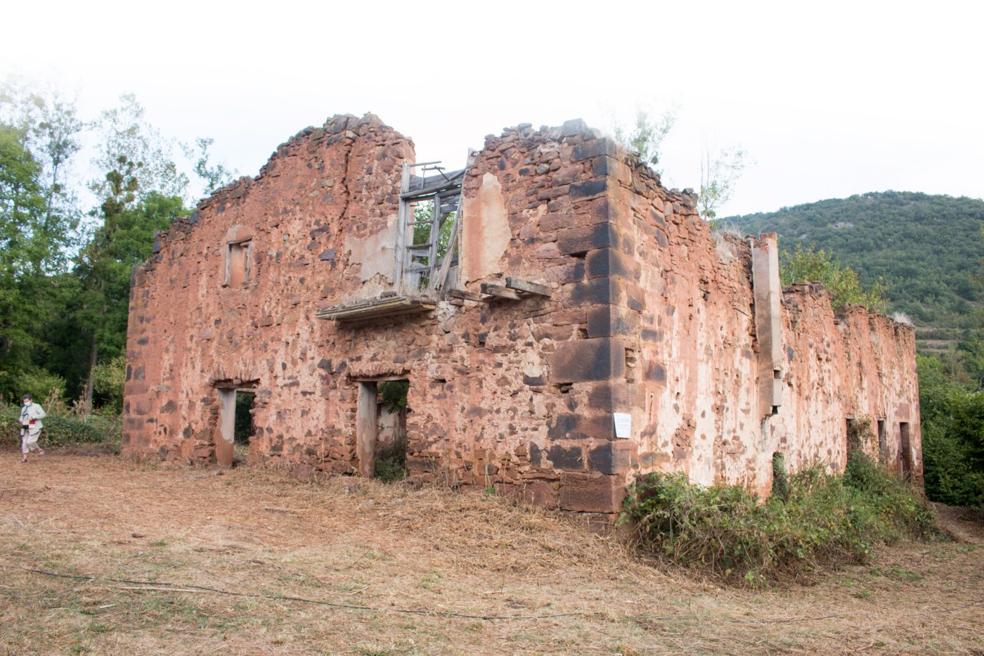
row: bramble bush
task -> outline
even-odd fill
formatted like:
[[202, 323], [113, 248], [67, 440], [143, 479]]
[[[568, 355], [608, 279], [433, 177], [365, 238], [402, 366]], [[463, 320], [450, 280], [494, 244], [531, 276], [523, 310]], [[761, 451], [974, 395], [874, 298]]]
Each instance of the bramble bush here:
[[632, 525], [637, 543], [643, 550], [681, 565], [701, 570], [727, 582], [754, 585], [781, 580], [807, 580], [824, 568], [866, 561], [876, 543], [891, 543], [903, 537], [930, 538], [942, 535], [935, 526], [933, 513], [919, 493], [900, 479], [882, 469], [864, 453], [852, 453], [844, 476], [831, 475], [816, 467], [796, 473], [786, 480], [784, 495], [775, 494], [763, 504], [742, 486], [713, 486], [705, 488], [688, 482], [684, 474], [651, 473], [641, 477], [631, 486], [624, 502], [622, 521]]

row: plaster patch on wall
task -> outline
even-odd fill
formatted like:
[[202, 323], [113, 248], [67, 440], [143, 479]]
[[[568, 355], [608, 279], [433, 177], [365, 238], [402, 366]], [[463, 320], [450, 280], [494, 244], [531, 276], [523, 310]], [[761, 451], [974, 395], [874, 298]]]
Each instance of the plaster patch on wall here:
[[462, 252], [462, 271], [464, 280], [468, 283], [502, 272], [500, 261], [508, 247], [512, 236], [500, 182], [493, 173], [484, 173], [477, 197], [466, 198], [463, 219]]
[[374, 280], [382, 287], [393, 284], [396, 262], [395, 249], [397, 225], [397, 218], [394, 214], [389, 220], [385, 229], [379, 231], [365, 238], [361, 238], [351, 234], [347, 235], [345, 241], [345, 249], [350, 253], [350, 263], [361, 265], [359, 276], [362, 283]]

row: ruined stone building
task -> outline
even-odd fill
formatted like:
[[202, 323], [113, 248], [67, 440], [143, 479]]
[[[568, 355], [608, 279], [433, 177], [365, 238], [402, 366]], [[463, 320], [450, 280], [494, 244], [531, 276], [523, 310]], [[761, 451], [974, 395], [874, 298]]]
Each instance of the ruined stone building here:
[[[857, 307], [836, 315], [827, 292], [814, 285], [780, 286], [775, 235], [747, 239], [713, 233], [695, 211], [693, 195], [664, 189], [656, 176], [613, 142], [578, 121], [536, 131], [525, 124], [488, 138], [460, 172], [415, 162], [413, 142], [369, 115], [332, 117], [322, 128], [307, 128], [278, 149], [258, 175], [223, 188], [161, 235], [153, 257], [135, 272], [128, 333], [124, 452], [132, 456], [229, 465], [233, 457], [233, 426], [237, 393], [255, 393], [247, 463], [285, 465], [302, 477], [319, 472], [371, 475], [382, 442], [404, 449], [409, 477], [514, 493], [543, 506], [587, 513], [617, 511], [627, 482], [642, 471], [681, 471], [698, 483], [741, 483], [765, 495], [771, 490], [773, 454], [781, 453], [791, 470], [820, 462], [835, 470], [845, 467], [851, 426], [859, 427], [859, 447], [916, 478], [922, 469], [913, 329]], [[378, 398], [383, 381], [408, 381], [405, 408], [387, 406]]]

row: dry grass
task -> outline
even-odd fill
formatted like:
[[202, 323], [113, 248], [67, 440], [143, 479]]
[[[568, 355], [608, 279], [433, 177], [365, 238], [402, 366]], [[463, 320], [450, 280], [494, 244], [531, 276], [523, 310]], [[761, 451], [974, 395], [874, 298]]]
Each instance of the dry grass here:
[[[592, 536], [568, 520], [492, 497], [346, 478], [303, 484], [275, 472], [239, 469], [220, 475], [202, 469], [172, 469], [135, 465], [107, 455], [54, 454], [21, 467], [14, 451], [0, 453], [0, 654], [472, 654], [855, 653], [982, 654], [984, 603], [981, 533], [967, 528], [965, 542], [903, 545], [883, 552], [875, 564], [836, 572], [816, 586], [756, 592], [720, 588], [643, 564], [613, 539]], [[31, 569], [77, 575], [81, 578], [50, 577]]]

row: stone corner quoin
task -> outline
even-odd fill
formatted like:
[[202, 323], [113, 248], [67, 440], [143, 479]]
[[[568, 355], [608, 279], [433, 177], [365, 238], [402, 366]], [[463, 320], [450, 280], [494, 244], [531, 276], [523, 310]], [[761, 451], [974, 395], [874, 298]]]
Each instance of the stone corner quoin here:
[[[775, 234], [748, 239], [712, 234], [688, 193], [664, 189], [658, 177], [610, 139], [578, 121], [537, 129], [525, 124], [488, 137], [460, 174], [415, 165], [414, 143], [372, 115], [331, 117], [322, 127], [305, 129], [278, 148], [258, 175], [222, 188], [159, 237], [153, 257], [134, 272], [127, 346], [123, 451], [128, 457], [229, 464], [236, 390], [255, 393], [247, 460], [252, 465], [286, 466], [302, 478], [317, 472], [369, 475], [383, 450], [404, 449], [410, 478], [489, 488], [550, 508], [603, 515], [618, 512], [626, 485], [642, 472], [681, 472], [700, 484], [738, 483], [765, 495], [771, 490], [773, 453], [780, 452], [791, 471], [820, 462], [837, 471], [846, 466], [850, 426], [870, 426], [857, 447], [919, 479], [922, 463], [913, 329], [857, 307], [835, 315], [828, 292], [815, 285], [780, 286]], [[414, 244], [414, 205], [436, 186], [439, 200], [446, 252]], [[386, 380], [408, 380], [407, 409], [394, 410], [377, 393]]]

